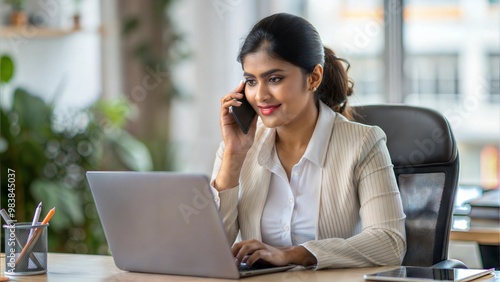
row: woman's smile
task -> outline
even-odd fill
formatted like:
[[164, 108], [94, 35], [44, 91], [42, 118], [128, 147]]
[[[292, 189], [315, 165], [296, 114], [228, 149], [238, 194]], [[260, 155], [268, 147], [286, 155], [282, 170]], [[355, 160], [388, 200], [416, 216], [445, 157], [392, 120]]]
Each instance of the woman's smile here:
[[281, 106], [279, 103], [278, 105], [266, 106], [258, 106], [262, 115], [270, 115]]

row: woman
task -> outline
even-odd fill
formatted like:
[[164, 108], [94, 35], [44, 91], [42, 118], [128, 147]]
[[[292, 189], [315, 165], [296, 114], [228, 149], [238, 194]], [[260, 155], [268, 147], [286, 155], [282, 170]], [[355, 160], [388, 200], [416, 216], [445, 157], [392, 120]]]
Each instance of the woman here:
[[[342, 63], [330, 49], [324, 47], [315, 28], [302, 18], [288, 14], [275, 14], [258, 22], [246, 38], [239, 55], [246, 81], [222, 99], [220, 123], [223, 140], [217, 154], [212, 179], [212, 186], [229, 239], [233, 243], [240, 231], [242, 240], [231, 247], [237, 263], [244, 262], [248, 264], [263, 261], [276, 265], [296, 264], [315, 265], [315, 269], [400, 264], [406, 251], [404, 214], [389, 154], [385, 143], [386, 137], [381, 128], [358, 124], [348, 120], [347, 98], [352, 92], [352, 86]], [[243, 87], [247, 99], [258, 114], [247, 135], [240, 131], [228, 108], [241, 106]]]

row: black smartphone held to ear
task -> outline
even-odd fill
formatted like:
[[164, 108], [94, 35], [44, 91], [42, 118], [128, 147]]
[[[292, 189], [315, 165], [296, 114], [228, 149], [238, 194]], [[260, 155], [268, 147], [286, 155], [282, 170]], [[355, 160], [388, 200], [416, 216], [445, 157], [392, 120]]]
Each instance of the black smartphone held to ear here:
[[230, 112], [232, 113], [233, 117], [244, 134], [247, 134], [248, 132], [253, 119], [255, 117], [256, 113], [255, 111], [247, 100], [245, 96], [245, 92], [246, 82], [241, 93], [244, 95], [242, 99], [238, 101], [242, 102], [242, 104], [238, 107], [230, 106]]

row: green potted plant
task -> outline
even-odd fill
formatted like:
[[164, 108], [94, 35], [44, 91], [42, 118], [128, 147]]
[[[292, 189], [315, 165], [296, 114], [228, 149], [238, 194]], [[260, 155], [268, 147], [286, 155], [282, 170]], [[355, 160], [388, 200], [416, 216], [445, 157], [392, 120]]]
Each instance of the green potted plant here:
[[73, 0], [74, 4], [73, 23], [73, 29], [76, 30], [80, 30], [81, 28], [81, 8], [83, 0]]
[[21, 26], [26, 25], [28, 16], [24, 10], [26, 2], [25, 0], [4, 0], [5, 3], [9, 4], [12, 8], [13, 10], [10, 16], [10, 19], [11, 25], [16, 26]]

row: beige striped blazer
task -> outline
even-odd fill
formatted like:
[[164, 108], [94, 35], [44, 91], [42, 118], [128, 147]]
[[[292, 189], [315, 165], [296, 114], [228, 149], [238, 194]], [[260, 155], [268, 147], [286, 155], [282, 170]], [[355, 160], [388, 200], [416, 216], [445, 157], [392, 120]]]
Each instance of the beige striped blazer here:
[[[378, 127], [364, 125], [349, 121], [322, 103], [319, 111], [325, 111], [329, 120], [328, 127], [319, 129], [330, 134], [329, 145], [322, 167], [320, 186], [310, 188], [320, 189], [320, 204], [317, 218], [315, 240], [301, 244], [317, 258], [316, 269], [329, 268], [361, 267], [379, 265], [400, 265], [406, 251], [405, 220], [400, 196], [393, 171], [393, 167], [386, 145], [386, 134]], [[260, 165], [265, 159], [270, 157], [274, 142], [274, 131], [259, 124], [253, 145], [247, 155], [241, 171], [239, 186], [219, 193], [214, 190], [215, 200], [218, 205], [229, 240], [233, 243], [240, 231], [242, 240], [254, 239], [262, 241], [260, 223], [272, 173]], [[222, 142], [216, 156], [212, 178], [215, 179], [221, 163], [224, 147]]]

